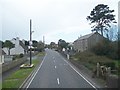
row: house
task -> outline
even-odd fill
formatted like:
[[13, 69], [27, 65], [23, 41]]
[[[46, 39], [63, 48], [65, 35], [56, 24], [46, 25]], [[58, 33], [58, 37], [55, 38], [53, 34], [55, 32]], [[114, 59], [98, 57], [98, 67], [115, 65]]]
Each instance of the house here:
[[28, 46], [27, 48], [24, 43], [22, 43], [24, 42], [20, 40], [18, 36], [17, 38], [13, 38], [11, 41], [14, 45], [15, 43], [15, 47], [10, 50], [11, 55], [22, 54], [27, 54], [28, 50]]
[[3, 64], [4, 63], [5, 55], [6, 54], [2, 49], [1, 47], [0, 49], [0, 64]]
[[104, 39], [105, 39], [103, 36], [96, 32], [94, 33], [92, 33], [82, 36], [76, 40], [74, 41], [73, 46], [76, 51], [81, 52], [86, 51], [84, 50], [89, 50], [99, 42], [103, 40]]
[[70, 47], [70, 50], [73, 50], [73, 42], [69, 42], [68, 47]]
[[[20, 37], [15, 37], [17, 38], [12, 38], [14, 39], [10, 40], [14, 45], [15, 43], [15, 47], [11, 49], [10, 50], [10, 55], [24, 54], [27, 54], [28, 50], [28, 47], [26, 47], [23, 40], [22, 41], [18, 38]], [[3, 49], [8, 56], [8, 49], [7, 48], [3, 48]]]

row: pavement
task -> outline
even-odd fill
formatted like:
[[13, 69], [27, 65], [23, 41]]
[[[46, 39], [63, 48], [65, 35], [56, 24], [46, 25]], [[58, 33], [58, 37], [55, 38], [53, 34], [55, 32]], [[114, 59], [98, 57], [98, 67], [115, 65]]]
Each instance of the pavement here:
[[47, 49], [46, 52], [46, 54], [41, 64], [39, 65], [37, 70], [33, 73], [32, 77], [28, 80], [30, 82], [26, 82], [25, 86], [27, 87], [24, 87], [28, 89], [31, 88], [91, 88], [93, 90], [97, 90], [98, 86], [93, 82], [90, 80], [85, 76], [73, 65], [67, 60], [57, 52], [53, 50]]

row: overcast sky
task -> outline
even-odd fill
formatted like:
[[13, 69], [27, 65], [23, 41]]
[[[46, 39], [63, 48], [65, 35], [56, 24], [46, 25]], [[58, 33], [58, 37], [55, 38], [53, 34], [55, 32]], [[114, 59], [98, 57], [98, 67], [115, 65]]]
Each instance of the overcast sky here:
[[109, 6], [110, 8], [111, 9], [116, 11], [112, 14], [115, 14], [116, 16], [116, 21], [118, 21], [118, 1], [120, 0], [1, 0], [0, 3], [0, 11], [3, 10], [0, 13], [0, 36], [2, 36], [0, 39], [4, 40], [9, 39], [9, 40], [15, 37], [19, 37], [21, 39], [29, 40], [29, 20], [32, 19], [32, 30], [35, 32], [32, 34], [32, 38], [35, 40], [42, 40], [43, 36], [45, 36], [45, 41], [46, 43], [50, 43], [51, 41], [56, 42], [58, 42], [59, 39], [63, 39], [68, 42], [72, 42], [77, 39], [80, 35], [84, 35], [90, 33], [91, 33], [91, 27], [86, 19], [87, 16], [91, 14], [90, 13], [93, 9], [93, 8], [99, 4], [105, 4]]

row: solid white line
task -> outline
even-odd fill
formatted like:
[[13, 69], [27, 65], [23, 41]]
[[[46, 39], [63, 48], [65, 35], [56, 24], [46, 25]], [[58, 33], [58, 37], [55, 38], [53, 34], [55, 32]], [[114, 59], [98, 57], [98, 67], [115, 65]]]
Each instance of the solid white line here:
[[47, 55], [47, 53], [44, 58], [39, 67], [33, 76], [31, 80], [26, 88], [26, 89], [29, 88], [30, 85], [38, 72], [42, 65]]
[[86, 81], [96, 90], [98, 89], [89, 81], [81, 74], [70, 64], [64, 59], [63, 60], [68, 64], [69, 64], [72, 69], [80, 76]]
[[57, 78], [57, 82], [59, 86], [60, 83], [59, 78]]
[[56, 65], [55, 68], [56, 70]]

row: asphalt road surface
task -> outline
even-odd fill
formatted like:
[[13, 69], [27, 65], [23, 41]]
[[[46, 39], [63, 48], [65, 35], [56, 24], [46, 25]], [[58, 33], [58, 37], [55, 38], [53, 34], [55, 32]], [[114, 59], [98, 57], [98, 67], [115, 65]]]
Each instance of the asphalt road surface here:
[[94, 85], [91, 83], [73, 67], [70, 63], [61, 56], [58, 52], [48, 49], [46, 50], [46, 54], [41, 64], [35, 74], [31, 79], [27, 86], [27, 88], [93, 88], [94, 90], [96, 89]]

